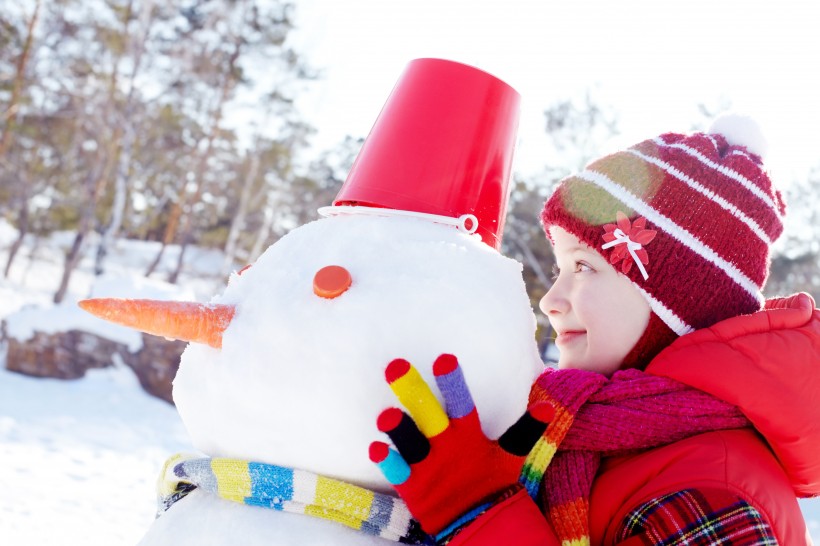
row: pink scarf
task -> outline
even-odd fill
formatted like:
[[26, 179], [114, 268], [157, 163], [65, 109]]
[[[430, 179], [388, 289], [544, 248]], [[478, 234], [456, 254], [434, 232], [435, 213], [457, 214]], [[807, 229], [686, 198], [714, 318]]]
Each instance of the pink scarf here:
[[750, 426], [748, 421], [737, 408], [712, 396], [667, 378], [658, 377], [633, 369], [616, 372], [610, 380], [597, 373], [580, 370], [547, 370], [539, 377], [531, 392], [530, 401], [549, 401], [556, 409], [556, 416], [525, 462], [521, 480], [534, 498], [542, 482], [544, 508], [557, 534], [564, 544], [589, 545], [589, 494], [602, 456], [618, 455], [664, 445], [704, 432]]

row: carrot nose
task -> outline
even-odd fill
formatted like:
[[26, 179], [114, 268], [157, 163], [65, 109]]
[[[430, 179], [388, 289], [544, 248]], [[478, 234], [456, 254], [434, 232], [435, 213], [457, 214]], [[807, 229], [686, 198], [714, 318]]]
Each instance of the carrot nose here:
[[79, 301], [78, 305], [86, 311], [102, 319], [154, 335], [190, 342], [203, 343], [215, 348], [222, 348], [222, 333], [229, 325], [235, 313], [235, 306], [229, 305], [135, 299], [95, 298]]

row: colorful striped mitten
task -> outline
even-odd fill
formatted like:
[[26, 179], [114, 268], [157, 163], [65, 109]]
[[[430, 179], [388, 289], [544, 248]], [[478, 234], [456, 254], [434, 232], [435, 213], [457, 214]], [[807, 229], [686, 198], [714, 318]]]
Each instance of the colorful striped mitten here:
[[435, 535], [447, 534], [455, 527], [483, 512], [498, 494], [516, 485], [526, 455], [544, 432], [554, 413], [553, 406], [543, 402], [533, 406], [496, 441], [488, 439], [482, 431], [478, 414], [456, 358], [452, 355], [445, 354], [438, 357], [433, 366], [435, 379], [447, 406], [444, 410], [416, 369], [405, 360], [399, 359], [390, 362], [385, 373], [388, 383], [410, 415], [397, 408], [386, 409], [378, 418], [378, 428], [389, 435], [398, 452], [382, 442], [373, 442], [370, 447], [370, 459], [376, 463], [404, 501], [425, 532]]

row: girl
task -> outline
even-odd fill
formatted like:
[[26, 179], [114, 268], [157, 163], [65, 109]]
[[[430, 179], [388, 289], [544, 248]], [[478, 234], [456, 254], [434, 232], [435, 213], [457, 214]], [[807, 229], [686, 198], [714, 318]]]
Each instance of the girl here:
[[[558, 369], [548, 369], [533, 386], [529, 414], [497, 442], [483, 437], [474, 411], [467, 413], [469, 395], [453, 357], [442, 358], [433, 369], [446, 403], [450, 424], [425, 437], [403, 419], [380, 419], [380, 429], [390, 434], [399, 454], [374, 443], [370, 458], [377, 460], [424, 530], [451, 544], [675, 545], [679, 544], [790, 545], [812, 544], [795, 498], [820, 495], [820, 410], [815, 400], [820, 391], [820, 313], [807, 293], [764, 302], [761, 293], [768, 271], [770, 245], [781, 235], [785, 207], [762, 165], [763, 146], [757, 129], [747, 118], [727, 117], [717, 121], [709, 133], [665, 134], [591, 163], [583, 172], [563, 180], [544, 208], [541, 219], [557, 258], [556, 280], [539, 305], [557, 333]], [[386, 376], [403, 404], [407, 398], [407, 366], [391, 364]], [[524, 462], [523, 454], [534, 442], [525, 438], [544, 420], [550, 423]], [[431, 412], [416, 406], [410, 410], [421, 431]]]

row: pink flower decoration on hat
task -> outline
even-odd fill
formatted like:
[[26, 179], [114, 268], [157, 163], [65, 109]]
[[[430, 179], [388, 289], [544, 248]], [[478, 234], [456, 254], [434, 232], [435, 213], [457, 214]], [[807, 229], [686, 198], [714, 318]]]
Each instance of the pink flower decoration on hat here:
[[643, 265], [649, 264], [649, 256], [644, 247], [655, 238], [657, 231], [646, 228], [646, 218], [638, 217], [632, 223], [623, 212], [618, 211], [616, 217], [616, 223], [604, 225], [604, 233], [602, 237], [605, 242], [602, 249], [613, 248], [608, 261], [615, 266], [620, 262], [620, 271], [626, 275], [631, 269], [634, 262], [640, 270], [645, 280], [649, 277]]

